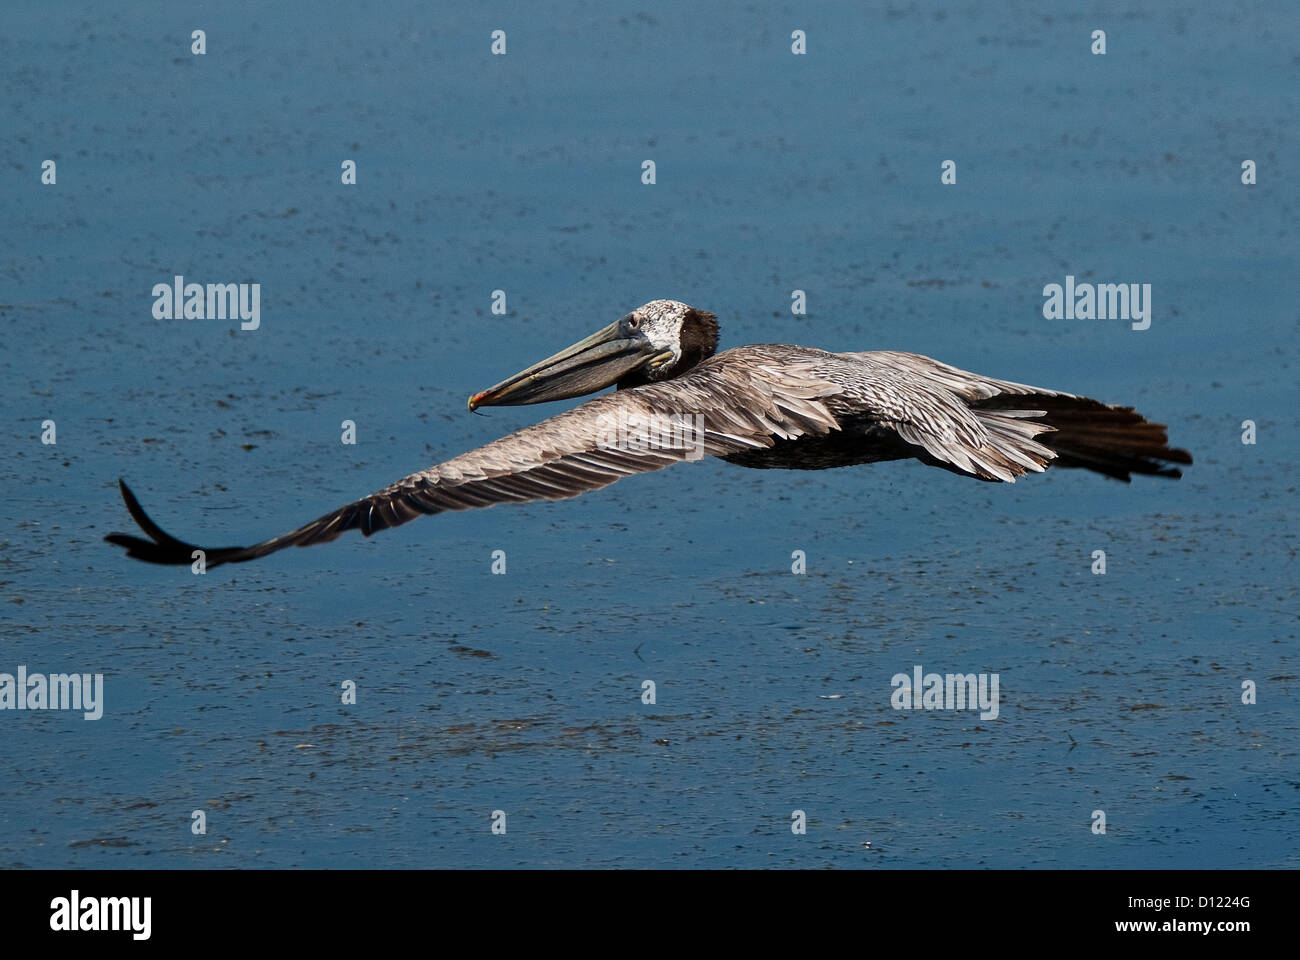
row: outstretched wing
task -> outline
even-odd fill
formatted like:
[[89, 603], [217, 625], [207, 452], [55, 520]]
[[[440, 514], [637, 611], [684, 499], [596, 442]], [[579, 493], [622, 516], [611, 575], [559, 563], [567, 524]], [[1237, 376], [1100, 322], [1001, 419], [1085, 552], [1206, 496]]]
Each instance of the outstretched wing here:
[[[1132, 473], [1179, 478], [1182, 472], [1170, 464], [1192, 464], [1192, 457], [1186, 450], [1169, 447], [1166, 425], [1148, 421], [1132, 407], [1106, 404], [1088, 397], [981, 376], [920, 355], [892, 350], [840, 354], [875, 371], [882, 385], [882, 419], [890, 423], [903, 439], [921, 448], [942, 465], [950, 465], [984, 479], [1010, 481], [1028, 471], [1041, 471], [1048, 466], [1084, 468], [1128, 482]], [[937, 402], [930, 394], [935, 390], [960, 404]]]
[[839, 388], [815, 375], [808, 365], [799, 363], [760, 371], [722, 360], [722, 354], [676, 379], [608, 394], [433, 467], [408, 476], [375, 493], [337, 509], [290, 532], [246, 547], [203, 548], [170, 536], [148, 517], [124, 481], [119, 483], [128, 510], [147, 538], [114, 532], [104, 539], [127, 550], [128, 556], [155, 564], [190, 565], [195, 550], [204, 550], [206, 566], [248, 561], [290, 546], [308, 546], [329, 541], [354, 528], [366, 536], [424, 515], [507, 503], [571, 498], [631, 475], [657, 470], [681, 461], [771, 446], [777, 440], [836, 429], [839, 425], [823, 400]]

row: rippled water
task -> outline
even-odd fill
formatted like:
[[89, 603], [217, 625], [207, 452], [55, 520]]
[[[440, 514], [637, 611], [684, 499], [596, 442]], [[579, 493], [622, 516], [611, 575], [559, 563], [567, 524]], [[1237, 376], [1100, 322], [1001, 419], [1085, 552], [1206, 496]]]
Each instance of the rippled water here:
[[[196, 14], [152, 5], [16, 6], [0, 43], [5, 170], [0, 293], [7, 445], [0, 519], [0, 670], [103, 672], [105, 717], [0, 710], [0, 864], [31, 866], [1297, 866], [1296, 282], [1296, 11], [1253, 5], [1045, 16], [1027, 4], [1005, 14], [942, 4], [773, 8], [671, 4], [518, 5], [492, 14], [351, 5], [225, 5]], [[1137, 405], [1197, 456], [1184, 480], [1117, 483], [1062, 470], [1010, 486], [974, 483], [912, 462], [812, 473], [749, 471], [710, 461], [631, 479], [574, 501], [453, 514], [201, 576], [129, 562], [100, 538], [131, 526], [115, 486], [123, 475], [165, 529], [217, 544], [256, 541], [554, 411], [543, 407], [465, 412], [464, 398], [654, 297], [682, 298], [719, 313], [725, 345], [780, 340], [835, 349], [905, 348], [985, 373]], [[1043, 320], [1041, 288], [1065, 278], [1153, 284], [1153, 323]], [[924, 669], [1000, 675], [1000, 716], [891, 709], [891, 676]], [[263, 323], [153, 319], [151, 288], [179, 274], [199, 282], [260, 282]], [[1094, 28], [1108, 30], [1107, 56], [1087, 52]], [[808, 291], [808, 316], [790, 314], [791, 290]], [[790, 55], [793, 28], [808, 31], [808, 55]], [[958, 185], [939, 185], [942, 160], [958, 162]], [[338, 183], [342, 160], [357, 160], [357, 186]], [[188, 52], [193, 28], [206, 29], [207, 55]], [[495, 27], [508, 34], [507, 56], [488, 53]], [[1244, 158], [1258, 162], [1258, 185], [1239, 183]], [[492, 290], [507, 291], [509, 314], [490, 314]], [[358, 445], [338, 442], [343, 419], [357, 422]], [[53, 158], [58, 184], [40, 185], [41, 161]], [[657, 184], [640, 184], [642, 160], [656, 160]], [[807, 812], [807, 835], [791, 834], [792, 810]], [[57, 445], [40, 443], [43, 420], [56, 421]], [[357, 682], [357, 704], [340, 703], [342, 681]], [[807, 575], [791, 574], [792, 551], [806, 551]], [[506, 836], [490, 833], [492, 811], [506, 812]]]

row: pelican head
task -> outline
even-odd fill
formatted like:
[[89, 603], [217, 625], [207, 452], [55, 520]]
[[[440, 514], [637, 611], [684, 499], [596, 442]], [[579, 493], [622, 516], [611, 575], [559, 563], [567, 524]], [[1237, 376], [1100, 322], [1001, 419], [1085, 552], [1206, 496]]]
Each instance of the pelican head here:
[[680, 375], [713, 354], [717, 347], [718, 325], [715, 315], [674, 300], [656, 300], [645, 304], [592, 335], [469, 399], [468, 406], [471, 411], [481, 406], [530, 404], [585, 395], [615, 384], [621, 389], [668, 379]]

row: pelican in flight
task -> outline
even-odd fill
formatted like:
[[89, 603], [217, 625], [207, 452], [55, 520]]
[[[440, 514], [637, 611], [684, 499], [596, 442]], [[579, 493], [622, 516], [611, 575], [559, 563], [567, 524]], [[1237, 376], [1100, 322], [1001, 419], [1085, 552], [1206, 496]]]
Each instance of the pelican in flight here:
[[642, 306], [585, 339], [469, 399], [468, 407], [529, 404], [583, 396], [616, 384], [617, 390], [396, 482], [287, 533], [244, 547], [202, 548], [168, 535], [151, 520], [124, 482], [119, 481], [126, 507], [147, 538], [115, 532], [104, 538], [138, 560], [160, 564], [192, 564], [195, 550], [204, 550], [206, 566], [249, 561], [288, 547], [326, 543], [355, 528], [366, 536], [424, 515], [507, 503], [570, 498], [626, 477], [709, 455], [746, 467], [814, 470], [909, 458], [973, 479], [1007, 483], [1050, 466], [1085, 468], [1126, 482], [1135, 474], [1177, 478], [1182, 472], [1169, 464], [1192, 464], [1188, 451], [1168, 446], [1166, 427], [1144, 419], [1132, 409], [1058, 391], [980, 376], [916, 354], [888, 351], [836, 353], [794, 345], [754, 344], [716, 353], [718, 325], [715, 315], [677, 301], [657, 300]]

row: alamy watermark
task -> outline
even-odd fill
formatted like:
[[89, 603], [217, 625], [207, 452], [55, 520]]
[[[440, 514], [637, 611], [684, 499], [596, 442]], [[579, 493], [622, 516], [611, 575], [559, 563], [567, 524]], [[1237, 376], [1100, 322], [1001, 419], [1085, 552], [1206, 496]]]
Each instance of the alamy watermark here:
[[635, 411], [620, 410], [616, 416], [604, 414], [596, 422], [597, 445], [601, 448], [640, 452], [655, 450], [683, 450], [687, 461], [703, 459], [706, 433], [703, 414], [671, 413], [639, 413]]
[[103, 674], [28, 674], [26, 665], [19, 665], [16, 674], [0, 673], [0, 710], [77, 710], [83, 712], [85, 720], [99, 720], [103, 713]]
[[1147, 330], [1151, 323], [1151, 283], [1076, 283], [1074, 275], [1066, 275], [1065, 284], [1051, 283], [1044, 286], [1042, 294], [1045, 299], [1042, 312], [1045, 319], [1113, 319], [1132, 320], [1132, 330]]
[[890, 699], [894, 710], [922, 709], [929, 710], [956, 710], [979, 709], [981, 720], [995, 720], [999, 714], [999, 677], [998, 673], [952, 674], [924, 673], [922, 665], [915, 665], [912, 674], [898, 673], [891, 680], [894, 691]]
[[82, 896], [79, 890], [72, 889], [69, 897], [58, 897], [51, 900], [50, 929], [57, 932], [100, 931], [130, 931], [134, 940], [149, 940], [151, 935], [151, 897], [98, 897]]
[[156, 319], [241, 319], [241, 330], [257, 330], [260, 325], [260, 283], [235, 283], [215, 284], [185, 283], [183, 275], [175, 275], [172, 283], [158, 283], [152, 289], [152, 295], [155, 299], [151, 315]]

